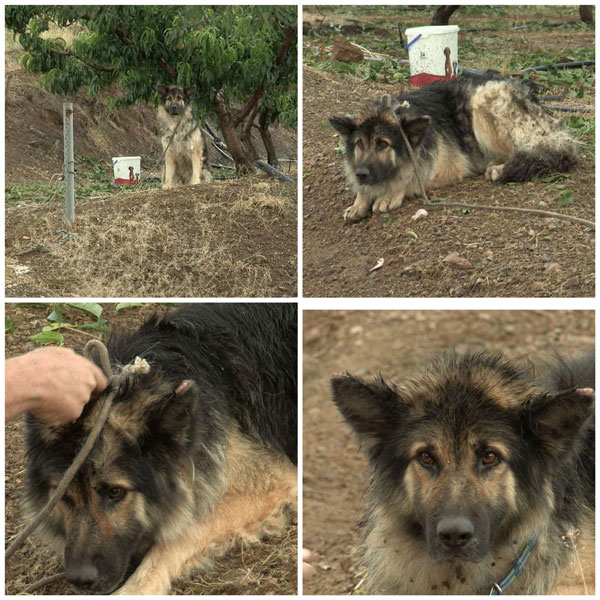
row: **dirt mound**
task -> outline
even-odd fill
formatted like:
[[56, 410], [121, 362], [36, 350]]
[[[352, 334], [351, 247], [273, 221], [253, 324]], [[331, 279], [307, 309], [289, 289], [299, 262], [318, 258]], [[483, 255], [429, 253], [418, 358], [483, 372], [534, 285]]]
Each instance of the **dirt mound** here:
[[287, 297], [296, 295], [296, 188], [294, 184], [284, 184], [262, 175], [253, 177], [171, 190], [147, 190], [85, 201], [77, 205], [75, 227], [66, 232], [62, 225], [62, 209], [59, 201], [44, 205], [29, 205], [6, 208], [6, 297]]

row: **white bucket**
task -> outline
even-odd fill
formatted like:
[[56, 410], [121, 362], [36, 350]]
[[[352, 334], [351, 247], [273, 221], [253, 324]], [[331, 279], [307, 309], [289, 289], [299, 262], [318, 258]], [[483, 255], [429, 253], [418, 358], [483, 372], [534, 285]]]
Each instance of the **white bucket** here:
[[141, 156], [131, 156], [129, 157], [113, 157], [112, 162], [114, 177], [114, 184], [135, 184], [139, 183], [141, 170]]
[[411, 84], [418, 87], [422, 87], [436, 81], [456, 78], [458, 66], [458, 35], [459, 27], [455, 25], [447, 26], [426, 26], [407, 29], [406, 32], [410, 66]]

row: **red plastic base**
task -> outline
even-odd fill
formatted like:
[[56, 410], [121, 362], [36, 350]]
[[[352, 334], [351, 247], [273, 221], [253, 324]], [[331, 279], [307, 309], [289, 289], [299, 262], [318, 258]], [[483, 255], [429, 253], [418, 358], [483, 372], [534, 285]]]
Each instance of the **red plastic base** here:
[[451, 77], [435, 75], [430, 74], [426, 73], [421, 73], [410, 77], [410, 81], [413, 86], [418, 87], [424, 87], [434, 82], [439, 81], [455, 79], [455, 77]]
[[114, 184], [138, 184], [140, 179], [132, 180], [120, 178], [117, 178], [115, 179], [114, 180]]

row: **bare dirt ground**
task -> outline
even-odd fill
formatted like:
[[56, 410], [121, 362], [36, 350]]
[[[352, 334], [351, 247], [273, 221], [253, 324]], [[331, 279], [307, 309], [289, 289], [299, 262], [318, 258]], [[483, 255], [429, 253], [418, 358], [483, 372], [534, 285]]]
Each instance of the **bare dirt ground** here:
[[[161, 148], [156, 129], [154, 109], [141, 104], [114, 112], [106, 108], [110, 96], [120, 94], [117, 88], [90, 99], [83, 90], [69, 98], [42, 92], [37, 77], [19, 67], [20, 50], [9, 35], [7, 39], [6, 65], [7, 81], [5, 147], [5, 176], [8, 200], [5, 205], [6, 296], [11, 297], [288, 297], [297, 296], [297, 185], [282, 183], [262, 173], [248, 178], [223, 180], [173, 190], [147, 189], [118, 193], [110, 189], [111, 156], [141, 155], [142, 173], [159, 180]], [[76, 169], [76, 224], [67, 234], [63, 228], [62, 187], [58, 178], [63, 169], [62, 102], [73, 101]], [[296, 157], [296, 132], [279, 127], [273, 134], [279, 157]], [[42, 187], [56, 193], [43, 201], [32, 201]], [[209, 150], [209, 161], [220, 162], [216, 150]], [[215, 178], [223, 176], [224, 171], [214, 171]], [[295, 165], [288, 174], [296, 178]], [[281, 163], [281, 170], [289, 172], [285, 163]]]
[[[304, 296], [315, 297], [590, 297], [594, 295], [594, 231], [583, 225], [525, 214], [440, 208], [430, 209], [428, 217], [412, 223], [410, 218], [422, 204], [421, 199], [408, 199], [400, 209], [353, 224], [343, 224], [342, 213], [354, 200], [345, 182], [340, 154], [336, 150], [340, 140], [326, 120], [333, 115], [356, 114], [366, 100], [382, 93], [396, 93], [409, 88], [405, 77], [396, 84], [373, 77], [369, 67], [342, 76], [327, 55], [333, 32], [365, 47], [400, 58], [407, 57], [397, 39], [398, 26], [404, 28], [403, 13], [390, 8], [373, 9], [368, 15], [354, 14], [349, 8], [308, 7], [304, 14], [305, 52], [303, 115], [304, 176], [303, 191]], [[572, 48], [594, 48], [594, 32], [592, 27], [523, 29], [517, 35], [511, 26], [532, 19], [510, 20], [493, 28], [494, 32], [466, 30], [484, 28], [492, 17], [457, 11], [450, 22], [460, 26], [459, 50], [469, 48], [469, 58], [461, 65], [485, 70], [491, 67], [509, 75], [507, 59], [530, 55], [544, 64], [543, 56], [568, 56]], [[593, 131], [582, 136], [581, 159], [576, 171], [561, 182], [572, 191], [573, 203], [562, 207], [558, 190], [547, 182], [509, 186], [492, 185], [479, 177], [448, 188], [436, 189], [429, 196], [452, 202], [546, 209], [594, 220], [594, 170]], [[594, 109], [593, 85], [584, 91], [574, 84], [562, 104]], [[540, 21], [572, 23], [572, 16], [556, 12], [552, 7], [536, 7]], [[471, 268], [457, 270], [442, 260], [453, 252], [470, 262]], [[428, 24], [432, 16], [425, 10], [421, 16], [412, 14], [410, 25]], [[385, 261], [382, 269], [369, 273], [381, 257]], [[580, 115], [593, 120], [589, 112]]]
[[476, 348], [503, 352], [508, 359], [536, 365], [551, 362], [554, 350], [565, 356], [575, 355], [594, 345], [594, 312], [588, 311], [304, 311], [303, 478], [303, 545], [316, 553], [314, 564], [318, 573], [304, 584], [304, 594], [339, 594], [360, 593], [361, 570], [359, 564], [361, 532], [358, 523], [363, 513], [368, 474], [366, 461], [359, 452], [357, 443], [332, 402], [329, 393], [329, 379], [332, 374], [345, 371], [368, 378], [380, 372], [386, 378], [399, 381], [421, 366], [438, 351], [453, 346], [459, 351]]
[[[295, 594], [297, 590], [297, 526], [290, 527], [284, 536], [265, 540], [259, 546], [235, 552], [215, 561], [214, 569], [195, 575], [188, 580], [181, 581], [173, 587], [172, 593], [183, 595], [255, 595], [284, 595]], [[5, 515], [7, 544], [23, 527], [20, 510], [24, 472], [22, 421], [18, 420], [7, 424], [5, 431]], [[5, 570], [5, 594], [19, 594], [29, 585], [43, 578], [63, 571], [62, 560], [51, 553], [32, 536], [10, 561]], [[38, 346], [27, 338], [31, 335], [38, 333], [47, 322], [46, 318], [52, 310], [47, 305], [33, 304], [10, 305], [6, 306], [6, 313], [12, 321], [15, 331], [6, 335], [6, 356], [11, 357], [34, 349]], [[156, 310], [164, 311], [164, 306], [150, 304], [124, 310], [115, 315], [112, 305], [104, 304], [104, 314], [110, 327], [134, 328]], [[80, 352], [90, 338], [82, 332], [67, 332], [65, 332], [65, 345]], [[63, 578], [40, 589], [34, 593], [48, 595], [73, 593]], [[78, 324], [90, 321], [80, 311], [60, 307], [66, 323]]]

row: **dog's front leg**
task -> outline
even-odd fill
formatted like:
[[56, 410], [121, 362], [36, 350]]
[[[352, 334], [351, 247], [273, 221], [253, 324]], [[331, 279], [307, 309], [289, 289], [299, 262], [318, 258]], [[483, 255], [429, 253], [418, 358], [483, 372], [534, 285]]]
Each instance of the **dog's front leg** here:
[[359, 191], [353, 205], [345, 209], [343, 216], [344, 221], [348, 220], [354, 222], [358, 221], [368, 216], [372, 205], [372, 200], [366, 195], [360, 191]]
[[192, 168], [192, 176], [190, 181], [190, 185], [195, 185], [199, 184], [201, 180], [202, 164], [203, 158], [201, 150], [193, 150], [191, 154]]
[[176, 154], [173, 150], [169, 148], [165, 153], [165, 164], [164, 171], [163, 184], [162, 185], [163, 189], [169, 189], [174, 187], [175, 183], [176, 161]]

